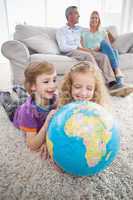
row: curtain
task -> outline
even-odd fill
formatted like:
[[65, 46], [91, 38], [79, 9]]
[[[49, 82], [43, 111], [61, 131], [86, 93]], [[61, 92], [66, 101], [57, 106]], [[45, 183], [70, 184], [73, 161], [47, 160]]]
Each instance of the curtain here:
[[65, 9], [69, 6], [74, 6], [72, 5], [79, 7], [79, 0], [55, 0], [57, 1], [51, 0], [46, 0], [46, 4], [47, 8], [46, 11], [47, 9], [46, 24], [44, 25], [49, 26], [57, 27], [64, 26], [65, 23], [66, 25]]
[[133, 31], [133, 0], [123, 0], [122, 10], [121, 19], [122, 19], [121, 22], [121, 33], [128, 32], [129, 32]]
[[123, 4], [122, 0], [113, 1], [111, 0], [96, 0], [90, 1], [86, 0], [82, 1], [80, 0], [80, 23], [88, 27], [89, 25], [89, 21], [91, 12], [95, 10], [97, 10], [99, 12], [101, 19], [101, 25], [104, 26], [115, 25], [117, 28], [119, 33], [120, 28], [121, 20], [122, 2]]
[[6, 0], [7, 4], [7, 10], [9, 25], [9, 31], [11, 36], [14, 31], [16, 23], [17, 24], [26, 24], [42, 26], [45, 24], [45, 0], [10, 0]]
[[[4, 0], [0, 0], [0, 31], [1, 29], [0, 34], [0, 48], [2, 44], [2, 43], [8, 39], [9, 37], [9, 32], [8, 19], [7, 14], [6, 1]], [[0, 59], [1, 61], [5, 60], [1, 53], [0, 54]]]

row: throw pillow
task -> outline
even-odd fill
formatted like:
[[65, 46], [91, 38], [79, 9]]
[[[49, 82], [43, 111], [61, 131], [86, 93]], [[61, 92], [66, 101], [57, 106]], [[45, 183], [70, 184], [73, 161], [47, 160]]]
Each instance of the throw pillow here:
[[23, 41], [28, 47], [29, 48], [39, 53], [50, 54], [58, 54], [60, 53], [59, 50], [58, 46], [56, 42], [57, 41], [55, 41], [51, 39], [50, 38], [47, 34], [43, 33], [45, 34], [36, 35], [25, 39]]
[[108, 37], [111, 44], [115, 41], [115, 39], [112, 34], [111, 32], [107, 31]]
[[118, 34], [116, 26], [110, 25], [112, 26], [105, 27], [105, 30], [111, 34], [114, 39], [116, 39], [118, 36]]

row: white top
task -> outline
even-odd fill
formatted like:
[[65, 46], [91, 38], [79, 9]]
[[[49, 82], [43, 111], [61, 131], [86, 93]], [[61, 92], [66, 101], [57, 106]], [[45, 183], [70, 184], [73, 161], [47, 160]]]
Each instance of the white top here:
[[56, 38], [59, 48], [61, 52], [66, 53], [73, 50], [78, 48], [79, 46], [80, 48], [80, 39], [82, 27], [78, 26], [75, 26], [72, 28], [66, 25], [66, 26], [63, 27], [57, 30], [56, 34]]

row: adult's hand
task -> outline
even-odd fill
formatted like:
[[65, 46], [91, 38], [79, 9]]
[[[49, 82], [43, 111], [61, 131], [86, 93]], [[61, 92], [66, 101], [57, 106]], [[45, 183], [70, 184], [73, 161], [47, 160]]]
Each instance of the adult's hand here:
[[93, 49], [95, 50], [93, 51], [99, 52], [101, 50], [99, 49], [101, 48], [97, 47]]

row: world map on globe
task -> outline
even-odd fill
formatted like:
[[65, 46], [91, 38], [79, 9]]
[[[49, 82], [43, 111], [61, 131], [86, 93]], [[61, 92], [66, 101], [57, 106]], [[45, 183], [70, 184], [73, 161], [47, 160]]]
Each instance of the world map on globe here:
[[92, 175], [97, 173], [107, 167], [114, 159], [118, 151], [119, 147], [119, 138], [118, 129], [115, 124], [114, 120], [111, 114], [110, 114], [102, 107], [92, 102], [81, 102], [77, 101], [64, 106], [56, 113], [50, 124], [48, 129], [47, 140], [47, 144], [49, 153], [51, 157], [56, 163], [60, 167], [66, 172], [74, 175], [81, 176]]

